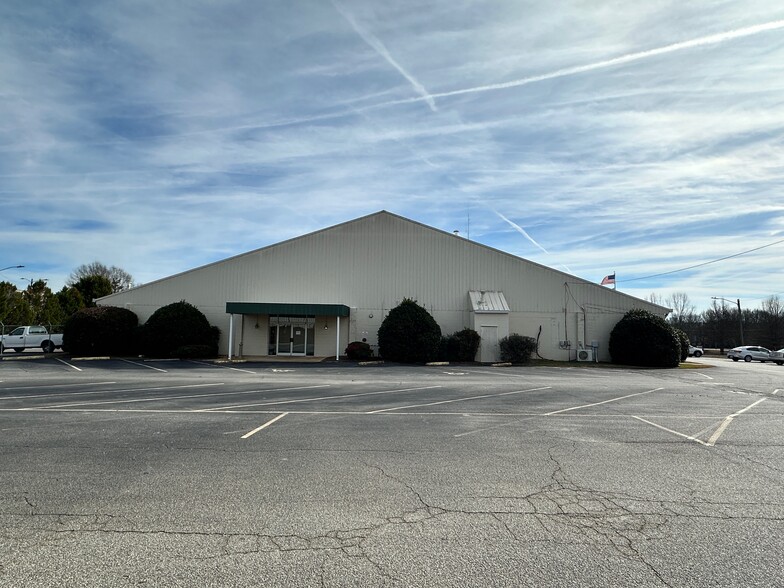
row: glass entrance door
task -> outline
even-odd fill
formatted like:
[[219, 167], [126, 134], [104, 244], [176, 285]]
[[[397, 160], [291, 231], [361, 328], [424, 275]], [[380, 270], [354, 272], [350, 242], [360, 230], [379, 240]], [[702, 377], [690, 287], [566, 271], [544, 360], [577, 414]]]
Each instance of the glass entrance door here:
[[291, 325], [291, 355], [305, 355], [306, 338], [307, 328], [303, 325]]
[[315, 317], [292, 317], [278, 316], [270, 318], [269, 355], [277, 355], [298, 356], [313, 355], [315, 332], [314, 333]]
[[292, 338], [291, 334], [292, 330], [292, 325], [279, 325], [277, 329], [278, 330], [277, 337], [277, 355], [290, 355], [292, 351]]

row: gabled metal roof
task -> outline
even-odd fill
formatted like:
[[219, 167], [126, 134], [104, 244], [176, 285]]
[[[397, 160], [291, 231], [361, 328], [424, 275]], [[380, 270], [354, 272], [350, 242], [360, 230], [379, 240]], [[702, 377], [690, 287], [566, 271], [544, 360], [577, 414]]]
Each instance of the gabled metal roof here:
[[483, 291], [469, 291], [469, 297], [473, 312], [478, 313], [497, 313], [495, 314], [509, 313], [510, 309], [503, 293], [499, 291]]

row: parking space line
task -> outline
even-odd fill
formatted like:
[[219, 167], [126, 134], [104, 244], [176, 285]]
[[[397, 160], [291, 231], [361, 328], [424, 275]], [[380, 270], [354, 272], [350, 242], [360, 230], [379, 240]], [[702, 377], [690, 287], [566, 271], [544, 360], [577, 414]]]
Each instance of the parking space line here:
[[775, 389], [772, 394], [775, 395], [779, 392], [783, 390], [781, 389]]
[[[427, 386], [425, 387], [420, 387], [404, 389], [398, 389], [350, 394], [312, 397], [301, 399], [272, 401], [266, 402], [241, 405], [234, 405], [195, 410], [193, 412], [204, 412], [227, 411], [253, 407], [272, 406], [282, 404], [288, 404], [309, 402], [321, 400], [329, 400], [351, 398], [366, 396], [431, 389], [438, 388], [442, 386]], [[305, 387], [312, 388], [328, 387], [329, 385]]]
[[[0, 388], [0, 392], [12, 390], [21, 390], [30, 389], [39, 390], [45, 388], [53, 388], [80, 387], [104, 385], [116, 384], [118, 382], [112, 381], [106, 382], [85, 383], [63, 384], [42, 385], [30, 386], [19, 386], [3, 388]], [[14, 397], [5, 397], [8, 398], [16, 398]]]
[[164, 373], [168, 373], [167, 371], [162, 369], [147, 365], [143, 363], [131, 361], [126, 359], [120, 358], [120, 362], [121, 361], [134, 365], [150, 369]]
[[367, 414], [376, 414], [393, 411], [430, 406], [459, 402], [486, 398], [503, 396], [543, 390], [552, 388], [549, 386], [523, 390], [494, 394], [489, 394], [471, 397], [467, 397], [434, 402], [417, 404], [383, 409], [372, 411], [368, 411]]
[[[257, 389], [246, 391], [234, 391], [187, 395], [179, 395], [134, 399], [125, 399], [52, 405], [35, 407], [9, 409], [12, 410], [51, 410], [63, 408], [104, 404], [117, 404], [141, 402], [199, 398], [256, 394], [264, 392], [276, 392], [324, 387], [329, 385], [267, 389]], [[71, 396], [100, 393], [139, 392], [186, 388], [190, 388], [226, 385], [222, 382], [206, 384], [145, 388], [93, 391], [89, 392], [67, 393]], [[38, 398], [52, 396], [64, 396], [61, 394], [47, 394], [43, 395], [32, 395], [2, 398], [0, 400]], [[211, 409], [188, 409], [183, 412], [203, 412]]]
[[562, 367], [553, 368], [546, 366], [536, 367], [536, 371], [531, 373], [516, 373], [508, 371], [502, 368], [486, 369], [473, 369], [469, 367], [465, 368], [467, 373], [473, 375], [490, 375], [509, 378], [520, 378], [529, 380], [533, 377], [551, 379], [553, 376], [549, 373], [544, 373], [556, 370], [569, 371], [569, 376], [585, 376], [591, 379], [608, 379], [615, 376], [606, 375], [597, 373], [589, 373], [593, 370]]
[[223, 369], [227, 369], [246, 373], [256, 375], [257, 372], [242, 369], [229, 366], [219, 365], [221, 364], [214, 364], [192, 360], [189, 360], [189, 362], [194, 364]]
[[[519, 417], [516, 416], [513, 421], [489, 426], [453, 435], [453, 437], [457, 438], [480, 433], [487, 431], [520, 424], [521, 422], [529, 420], [539, 415], [519, 415]], [[483, 415], [471, 415], [474, 416], [485, 416]]]
[[[186, 398], [206, 396], [211, 396], [207, 393], [206, 395], [174, 396], [151, 398], [110, 400], [102, 401], [101, 400], [89, 402], [60, 404], [36, 407], [36, 409], [42, 409], [65, 408], [81, 406], [127, 403], [182, 398]], [[175, 386], [114, 390], [108, 391], [112, 393], [125, 392], [143, 392], [161, 390], [167, 390], [191, 388], [200, 388], [225, 385], [225, 383], [207, 383], [203, 384], [199, 384]], [[18, 410], [30, 410], [26, 408], [15, 409]]]
[[242, 436], [241, 439], [246, 439], [269, 426], [289, 414], [288, 412], [281, 414]]
[[59, 358], [53, 358], [57, 361], [62, 363], [67, 366], [72, 368], [77, 371], [83, 371], [83, 370]]
[[631, 416], [633, 418], [657, 428], [670, 433], [687, 439], [695, 442], [699, 444], [705, 446], [710, 445], [706, 443], [694, 436], [690, 436], [685, 434], [668, 428], [657, 424], [642, 418], [638, 416]]
[[757, 405], [766, 400], [766, 398], [761, 398], [745, 408], [725, 418], [725, 419], [707, 442], [707, 446], [714, 446], [716, 442], [736, 416], [738, 416]]
[[634, 393], [620, 397], [614, 398], [599, 402], [582, 405], [545, 413], [543, 416], [549, 416], [562, 413], [600, 405], [621, 400], [632, 397], [643, 395], [662, 390], [665, 389], [662, 387], [638, 393]]

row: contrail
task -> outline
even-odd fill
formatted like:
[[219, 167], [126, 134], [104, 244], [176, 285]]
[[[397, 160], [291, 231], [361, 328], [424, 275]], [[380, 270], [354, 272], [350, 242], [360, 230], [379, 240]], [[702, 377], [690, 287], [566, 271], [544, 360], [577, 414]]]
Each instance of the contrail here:
[[353, 16], [339, 4], [336, 0], [332, 0], [332, 3], [335, 8], [351, 26], [358, 35], [372, 48], [392, 66], [411, 84], [420, 97], [413, 101], [425, 101], [434, 112], [437, 110], [433, 96], [410, 74], [394, 59], [381, 41], [370, 32], [363, 29], [356, 21]]
[[491, 209], [497, 216], [506, 222], [527, 239], [533, 244], [540, 249], [545, 253], [549, 255], [549, 252], [543, 247], [535, 240], [521, 227], [497, 211], [493, 209]]
[[523, 86], [538, 82], [582, 73], [637, 61], [656, 56], [701, 46], [716, 44], [761, 33], [784, 28], [784, 19], [765, 23], [676, 43], [644, 51], [631, 53], [621, 56], [584, 65], [565, 68], [551, 72], [501, 83], [473, 87], [438, 93], [432, 93], [421, 97], [392, 101], [379, 106], [384, 106], [414, 102], [425, 100], [429, 103], [433, 99]]

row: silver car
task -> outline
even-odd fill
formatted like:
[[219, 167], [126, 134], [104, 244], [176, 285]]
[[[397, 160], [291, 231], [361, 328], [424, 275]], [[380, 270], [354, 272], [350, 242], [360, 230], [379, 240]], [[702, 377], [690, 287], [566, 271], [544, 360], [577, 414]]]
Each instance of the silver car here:
[[784, 348], [775, 351], [771, 351], [769, 356], [771, 361], [775, 362], [778, 365], [784, 365]]
[[770, 351], [766, 348], [758, 346], [742, 346], [731, 349], [726, 356], [734, 361], [744, 360], [746, 362], [751, 362], [753, 359], [764, 363], [765, 362], [770, 360]]

